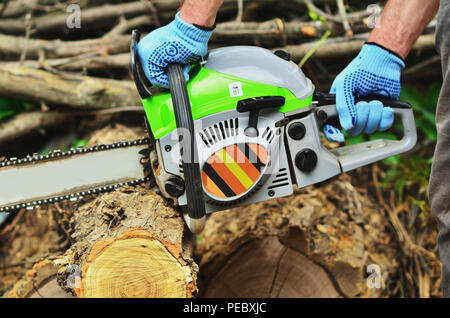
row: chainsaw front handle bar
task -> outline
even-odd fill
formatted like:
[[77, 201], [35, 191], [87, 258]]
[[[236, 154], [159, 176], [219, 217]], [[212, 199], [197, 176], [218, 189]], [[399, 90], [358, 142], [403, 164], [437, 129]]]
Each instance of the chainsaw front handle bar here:
[[[394, 116], [399, 116], [401, 120], [403, 128], [403, 137], [399, 140], [373, 140], [358, 144], [345, 146], [330, 150], [336, 156], [340, 163], [343, 172], [346, 172], [407, 151], [411, 149], [415, 146], [417, 139], [417, 135], [412, 106], [406, 102], [401, 101], [391, 100], [383, 96], [374, 95], [357, 98], [355, 102], [362, 101], [378, 100], [382, 102], [384, 106], [391, 107], [394, 111]], [[338, 126], [338, 114], [335, 103], [335, 95], [319, 93], [315, 93], [317, 102], [316, 113], [320, 129], [325, 124], [330, 124]]]
[[197, 146], [195, 138], [194, 122], [192, 116], [191, 107], [182, 65], [180, 64], [169, 64], [166, 70], [168, 78], [179, 139], [185, 185], [187, 203], [187, 214], [188, 218], [185, 217], [187, 225], [194, 234], [198, 234], [203, 230], [205, 221], [206, 211], [204, 201], [200, 166], [198, 162], [198, 155]]
[[140, 39], [140, 32], [137, 30], [133, 30], [132, 33], [130, 49], [131, 65], [131, 69], [136, 87], [141, 98], [144, 99], [152, 95], [148, 87], [149, 83], [144, 74], [137, 54], [137, 49], [136, 47]]
[[[203, 230], [206, 216], [206, 211], [203, 196], [203, 192], [200, 167], [197, 158], [197, 148], [195, 140], [194, 123], [191, 112], [191, 108], [184, 75], [182, 65], [178, 64], [170, 64], [166, 69], [166, 73], [168, 77], [169, 84], [180, 144], [185, 185], [185, 190], [188, 204], [184, 216], [186, 222], [189, 228], [194, 234], [198, 234]], [[130, 49], [131, 57], [131, 68], [137, 89], [142, 99], [148, 98], [152, 95], [150, 87], [151, 85], [143, 73], [137, 53], [136, 47], [140, 39], [140, 32], [133, 29]]]

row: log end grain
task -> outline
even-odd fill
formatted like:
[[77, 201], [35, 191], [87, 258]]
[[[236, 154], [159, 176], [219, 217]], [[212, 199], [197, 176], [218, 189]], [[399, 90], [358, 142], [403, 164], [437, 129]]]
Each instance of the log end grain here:
[[231, 297], [235, 298], [244, 297], [280, 297], [284, 298], [303, 297], [338, 297], [339, 295], [327, 274], [324, 270], [301, 253], [285, 246], [274, 236], [268, 236], [264, 238], [252, 240], [239, 249], [213, 278], [204, 292], [204, 297]]
[[[145, 298], [149, 297], [164, 298], [175, 298], [191, 297], [195, 287], [192, 276], [191, 268], [179, 260], [179, 252], [168, 242], [162, 242], [145, 230], [136, 228], [127, 231], [118, 238], [96, 242], [92, 248], [87, 261], [82, 270], [83, 276], [79, 293], [79, 297], [136, 298]], [[178, 254], [172, 255], [173, 251]]]

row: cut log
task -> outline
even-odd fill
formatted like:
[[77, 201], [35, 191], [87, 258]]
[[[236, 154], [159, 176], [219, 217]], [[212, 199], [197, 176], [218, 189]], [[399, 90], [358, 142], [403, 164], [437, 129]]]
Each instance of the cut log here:
[[80, 284], [73, 286], [77, 297], [191, 297], [196, 290], [196, 277], [198, 269], [191, 257], [191, 241], [188, 235], [183, 237], [184, 223], [178, 212], [174, 210], [158, 195], [152, 191], [141, 188], [131, 188], [102, 195], [93, 201], [82, 206], [74, 213], [74, 231], [72, 238], [75, 242], [66, 254], [56, 261], [60, 267], [60, 283], [67, 281], [70, 277], [65, 270], [74, 264], [80, 269]]
[[72, 236], [73, 244], [63, 255], [36, 263], [4, 296], [9, 297], [49, 297], [66, 298], [75, 295], [79, 297], [125, 298], [126, 297], [176, 298], [192, 297], [197, 288], [196, 279], [198, 268], [192, 258], [192, 238], [187, 232], [184, 236], [185, 229], [184, 222], [177, 211], [173, 210], [161, 197], [154, 192], [143, 188], [130, 188], [111, 193], [104, 194], [76, 209], [71, 219], [74, 230]]
[[383, 283], [393, 266], [385, 255], [379, 253], [374, 247], [385, 244], [388, 236], [383, 232], [387, 224], [371, 202], [356, 191], [344, 176], [321, 187], [311, 187], [301, 190], [296, 190], [293, 196], [211, 215], [206, 223], [205, 230], [198, 242], [196, 252], [201, 270], [199, 278], [200, 297], [337, 297], [378, 296], [383, 292], [384, 284], [374, 288], [368, 288], [366, 271], [372, 268], [367, 266], [375, 262], [381, 271], [378, 282]]
[[[73, 232], [71, 236], [73, 243], [70, 249], [55, 262], [59, 267], [59, 281], [62, 286], [70, 277], [66, 268], [79, 268], [80, 281], [73, 289], [78, 297], [191, 297], [197, 289], [196, 280], [198, 268], [192, 258], [192, 236], [185, 232], [185, 225], [179, 213], [169, 206], [165, 200], [154, 192], [141, 187], [130, 187], [104, 194], [76, 209], [73, 215]], [[143, 131], [129, 128], [116, 124], [113, 129], [106, 127], [91, 136], [89, 144], [110, 143], [121, 140], [132, 140], [141, 136]]]

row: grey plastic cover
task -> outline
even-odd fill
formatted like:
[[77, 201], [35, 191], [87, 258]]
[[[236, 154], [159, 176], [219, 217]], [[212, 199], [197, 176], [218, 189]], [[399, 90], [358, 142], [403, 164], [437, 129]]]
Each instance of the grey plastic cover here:
[[263, 48], [251, 46], [230, 46], [211, 50], [206, 61], [205, 67], [211, 70], [223, 73], [241, 78], [288, 89], [299, 99], [304, 99], [310, 96], [314, 92], [314, 87], [310, 81], [296, 64], [291, 61], [287, 61], [277, 56], [271, 51]]

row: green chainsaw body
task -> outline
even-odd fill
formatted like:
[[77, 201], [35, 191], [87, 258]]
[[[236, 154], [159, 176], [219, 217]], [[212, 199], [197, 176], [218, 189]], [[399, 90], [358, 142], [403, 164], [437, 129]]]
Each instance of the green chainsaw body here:
[[[294, 192], [294, 185], [300, 188], [321, 182], [337, 175], [409, 150], [415, 145], [417, 139], [413, 113], [409, 104], [377, 96], [387, 106], [391, 106], [402, 121], [403, 135], [401, 140], [373, 140], [354, 145], [342, 145], [333, 149], [326, 148], [319, 133], [326, 123], [339, 125], [335, 96], [316, 92], [312, 83], [295, 63], [290, 60], [288, 52], [272, 51], [259, 47], [237, 46], [214, 49], [209, 52], [204, 61], [191, 67], [189, 81], [185, 81], [181, 64], [170, 64], [166, 70], [169, 81], [170, 89], [151, 87], [143, 74], [135, 48], [139, 38], [139, 32], [133, 32], [131, 51], [131, 62], [134, 78], [145, 110], [149, 133], [153, 140], [153, 148], [150, 154], [151, 167], [161, 193], [183, 209], [186, 222], [192, 232], [199, 233], [203, 228], [206, 214], [290, 195]], [[357, 97], [361, 100], [374, 97]]]
[[[310, 106], [312, 102], [313, 95], [312, 93], [304, 99], [299, 99], [288, 89], [258, 82], [242, 78], [208, 69], [199, 64], [192, 67], [190, 73], [190, 79], [187, 83], [187, 88], [191, 105], [192, 116], [194, 120], [200, 119], [206, 116], [233, 109], [236, 109], [237, 102], [242, 99], [264, 96], [281, 96], [285, 98], [285, 105], [273, 109], [283, 113], [296, 110]], [[169, 91], [165, 89], [153, 88], [152, 95], [142, 100], [148, 121], [155, 139], [159, 139], [176, 129], [175, 117], [174, 114], [171, 95]], [[241, 83], [242, 94], [238, 94], [234, 98], [230, 92], [230, 88], [235, 83]]]

